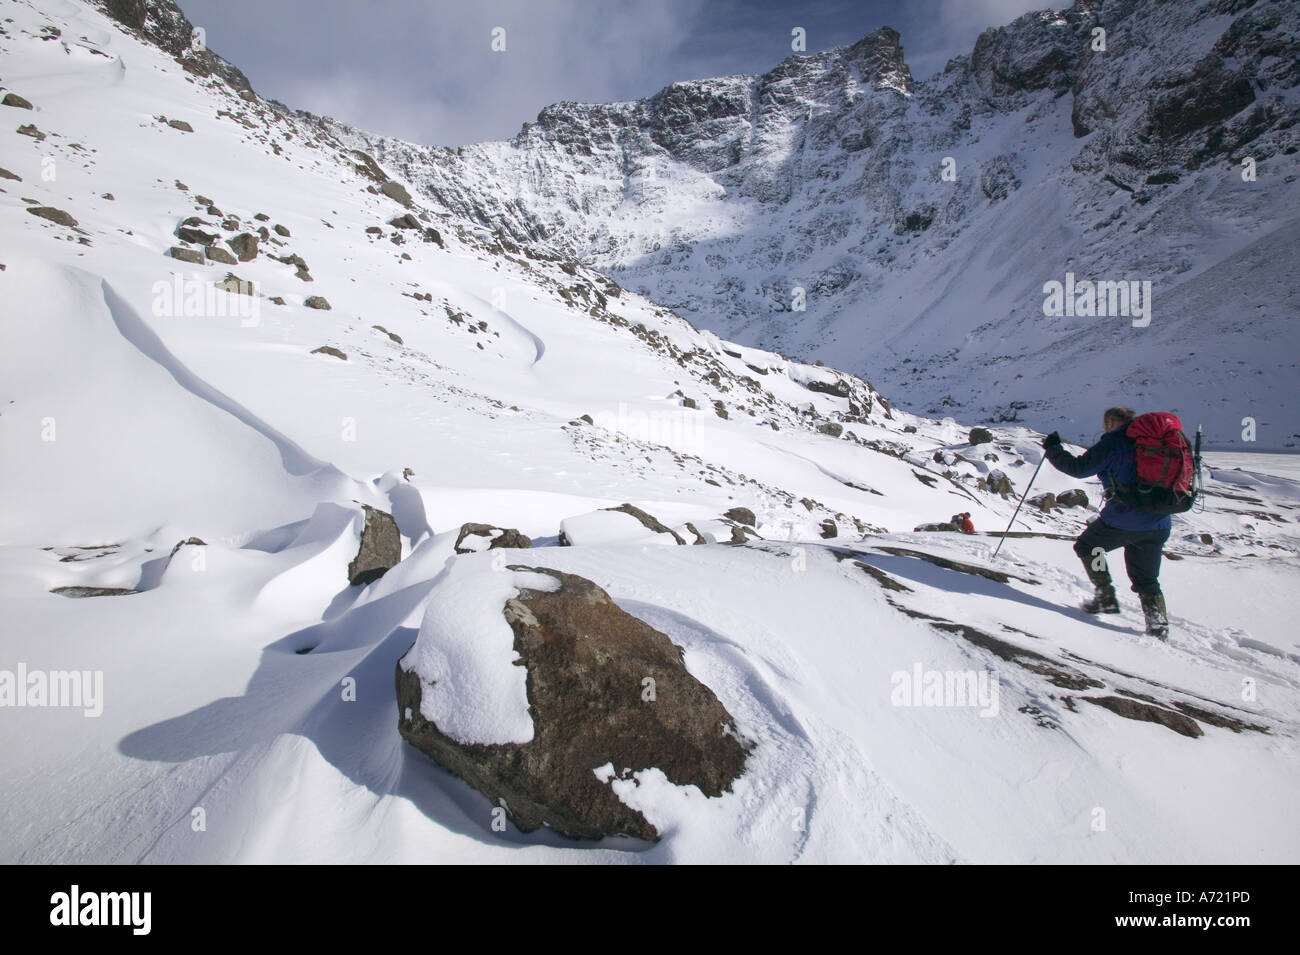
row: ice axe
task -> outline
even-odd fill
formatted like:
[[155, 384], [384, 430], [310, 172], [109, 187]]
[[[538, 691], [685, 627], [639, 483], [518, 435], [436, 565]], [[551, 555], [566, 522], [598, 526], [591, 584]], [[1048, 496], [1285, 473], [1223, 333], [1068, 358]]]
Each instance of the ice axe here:
[[1006, 540], [1006, 535], [1010, 532], [1016, 518], [1042, 466], [1044, 460], [1046, 460], [1046, 453], [1040, 460], [1028, 485], [1017, 506], [1009, 523], [993, 553], [992, 558], [996, 558], [1002, 544]]

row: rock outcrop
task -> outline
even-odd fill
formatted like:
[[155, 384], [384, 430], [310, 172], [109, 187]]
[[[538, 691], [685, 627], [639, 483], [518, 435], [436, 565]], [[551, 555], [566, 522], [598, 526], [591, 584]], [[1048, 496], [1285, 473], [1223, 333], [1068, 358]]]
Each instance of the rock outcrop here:
[[358, 553], [350, 563], [347, 570], [349, 582], [352, 586], [363, 585], [379, 578], [401, 560], [401, 539], [396, 523], [390, 514], [363, 504], [365, 518]]
[[529, 831], [545, 825], [570, 836], [593, 839], [622, 834], [655, 841], [660, 834], [648, 820], [618, 799], [609, 782], [655, 767], [677, 786], [696, 785], [706, 796], [721, 796], [743, 772], [749, 745], [740, 740], [733, 718], [711, 690], [685, 670], [682, 651], [667, 636], [620, 609], [603, 589], [585, 578], [555, 570], [510, 565], [510, 571], [532, 571], [552, 577], [560, 584], [555, 591], [521, 589], [502, 609], [514, 636], [514, 648], [527, 670], [527, 696], [535, 734], [528, 743], [490, 744], [462, 743], [447, 736], [421, 714], [422, 693], [438, 693], [438, 684], [424, 685], [418, 672], [396, 667], [399, 732], [408, 741], [486, 796], [493, 807], [501, 806], [518, 829]]
[[512, 528], [502, 528], [487, 524], [470, 522], [462, 525], [454, 545], [455, 552], [459, 554], [471, 553], [489, 549], [508, 548], [528, 549], [532, 546], [531, 538]]

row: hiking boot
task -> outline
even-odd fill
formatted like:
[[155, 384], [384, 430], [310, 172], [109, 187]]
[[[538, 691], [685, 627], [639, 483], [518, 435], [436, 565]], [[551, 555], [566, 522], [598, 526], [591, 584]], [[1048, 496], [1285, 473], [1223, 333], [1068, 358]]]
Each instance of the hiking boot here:
[[1167, 640], [1168, 634], [1168, 621], [1165, 601], [1162, 593], [1154, 594], [1140, 594], [1141, 605], [1145, 615], [1146, 625], [1146, 633], [1162, 640]]
[[1087, 614], [1100, 614], [1104, 613], [1117, 614], [1122, 612], [1113, 587], [1107, 588], [1098, 588], [1093, 597], [1083, 603], [1082, 608]]
[[1096, 591], [1092, 598], [1082, 604], [1082, 609], [1089, 614], [1111, 613], [1116, 614], [1121, 612], [1114, 588], [1112, 579], [1108, 569], [1098, 570], [1094, 569], [1090, 560], [1084, 559], [1085, 572]]

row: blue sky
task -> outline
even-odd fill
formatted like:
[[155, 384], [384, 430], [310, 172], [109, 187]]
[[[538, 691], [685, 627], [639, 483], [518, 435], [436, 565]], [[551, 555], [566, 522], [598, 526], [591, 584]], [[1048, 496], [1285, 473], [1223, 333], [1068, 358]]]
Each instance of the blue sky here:
[[[764, 0], [369, 0], [363, 4], [310, 0], [178, 0], [189, 19], [206, 30], [208, 45], [241, 68], [259, 92], [294, 107], [337, 117], [365, 129], [424, 143], [451, 145], [510, 138], [543, 107], [557, 101], [606, 102], [643, 98], [674, 81], [729, 74], [765, 72], [791, 53], [791, 30], [803, 26], [809, 54], [851, 43], [883, 24], [900, 31], [908, 65], [917, 79], [936, 73], [953, 55], [968, 53], [981, 30], [1051, 4], [1036, 0], [832, 0], [805, 3]], [[505, 28], [505, 51], [492, 51], [493, 28]]]

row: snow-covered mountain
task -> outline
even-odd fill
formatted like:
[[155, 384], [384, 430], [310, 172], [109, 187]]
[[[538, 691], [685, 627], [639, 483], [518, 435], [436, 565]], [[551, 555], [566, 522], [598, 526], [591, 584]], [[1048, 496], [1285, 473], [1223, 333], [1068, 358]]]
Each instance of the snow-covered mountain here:
[[[854, 371], [934, 415], [958, 413], [1092, 436], [1098, 409], [1112, 403], [1166, 408], [1207, 427], [1214, 446], [1242, 445], [1242, 417], [1255, 418], [1257, 448], [1295, 445], [1300, 296], [1293, 264], [1300, 256], [1300, 66], [1300, 3], [1191, 0], [1175, 3], [1080, 0], [1066, 11], [1029, 14], [983, 33], [972, 51], [929, 80], [911, 76], [896, 32], [884, 26], [849, 47], [789, 58], [767, 73], [675, 83], [643, 101], [600, 105], [562, 103], [546, 108], [510, 142], [434, 148], [332, 127], [399, 172], [436, 206], [500, 230], [515, 242], [544, 240], [725, 337]], [[1079, 281], [1150, 282], [1150, 314], [1130, 315], [1116, 298], [1094, 315], [1044, 316], [1045, 282], [1066, 282], [1068, 272]]]
[[[721, 339], [564, 251], [557, 235], [528, 238], [434, 199], [344, 128], [260, 99], [236, 68], [187, 44], [191, 25], [168, 0], [10, 0], [0, 23], [0, 425], [0, 859], [7, 862], [490, 861], [928, 861], [1244, 862], [1293, 860], [1300, 650], [1290, 624], [1299, 548], [1300, 485], [1289, 462], [1251, 455], [1215, 460], [1203, 510], [1176, 519], [1164, 577], [1174, 629], [1168, 644], [1144, 637], [1135, 599], [1102, 623], [1073, 608], [1086, 584], [1068, 541], [1097, 510], [1099, 485], [1044, 468], [998, 557], [993, 549], [1041, 460], [1040, 435], [1019, 424], [918, 416], [858, 376]], [[711, 693], [746, 746], [743, 773], [716, 796], [676, 782], [656, 764], [596, 763], [589, 772], [660, 839], [575, 840], [505, 824], [510, 812], [407, 744], [434, 723], [466, 748], [527, 742], [541, 718], [509, 630], [563, 573], [588, 581], [579, 597], [663, 634], [676, 663]], [[915, 529], [969, 511], [978, 534]], [[968, 677], [979, 698], [929, 694]], [[1053, 498], [1082, 489], [1089, 503], [1060, 506]], [[421, 702], [398, 707], [414, 684]]]

